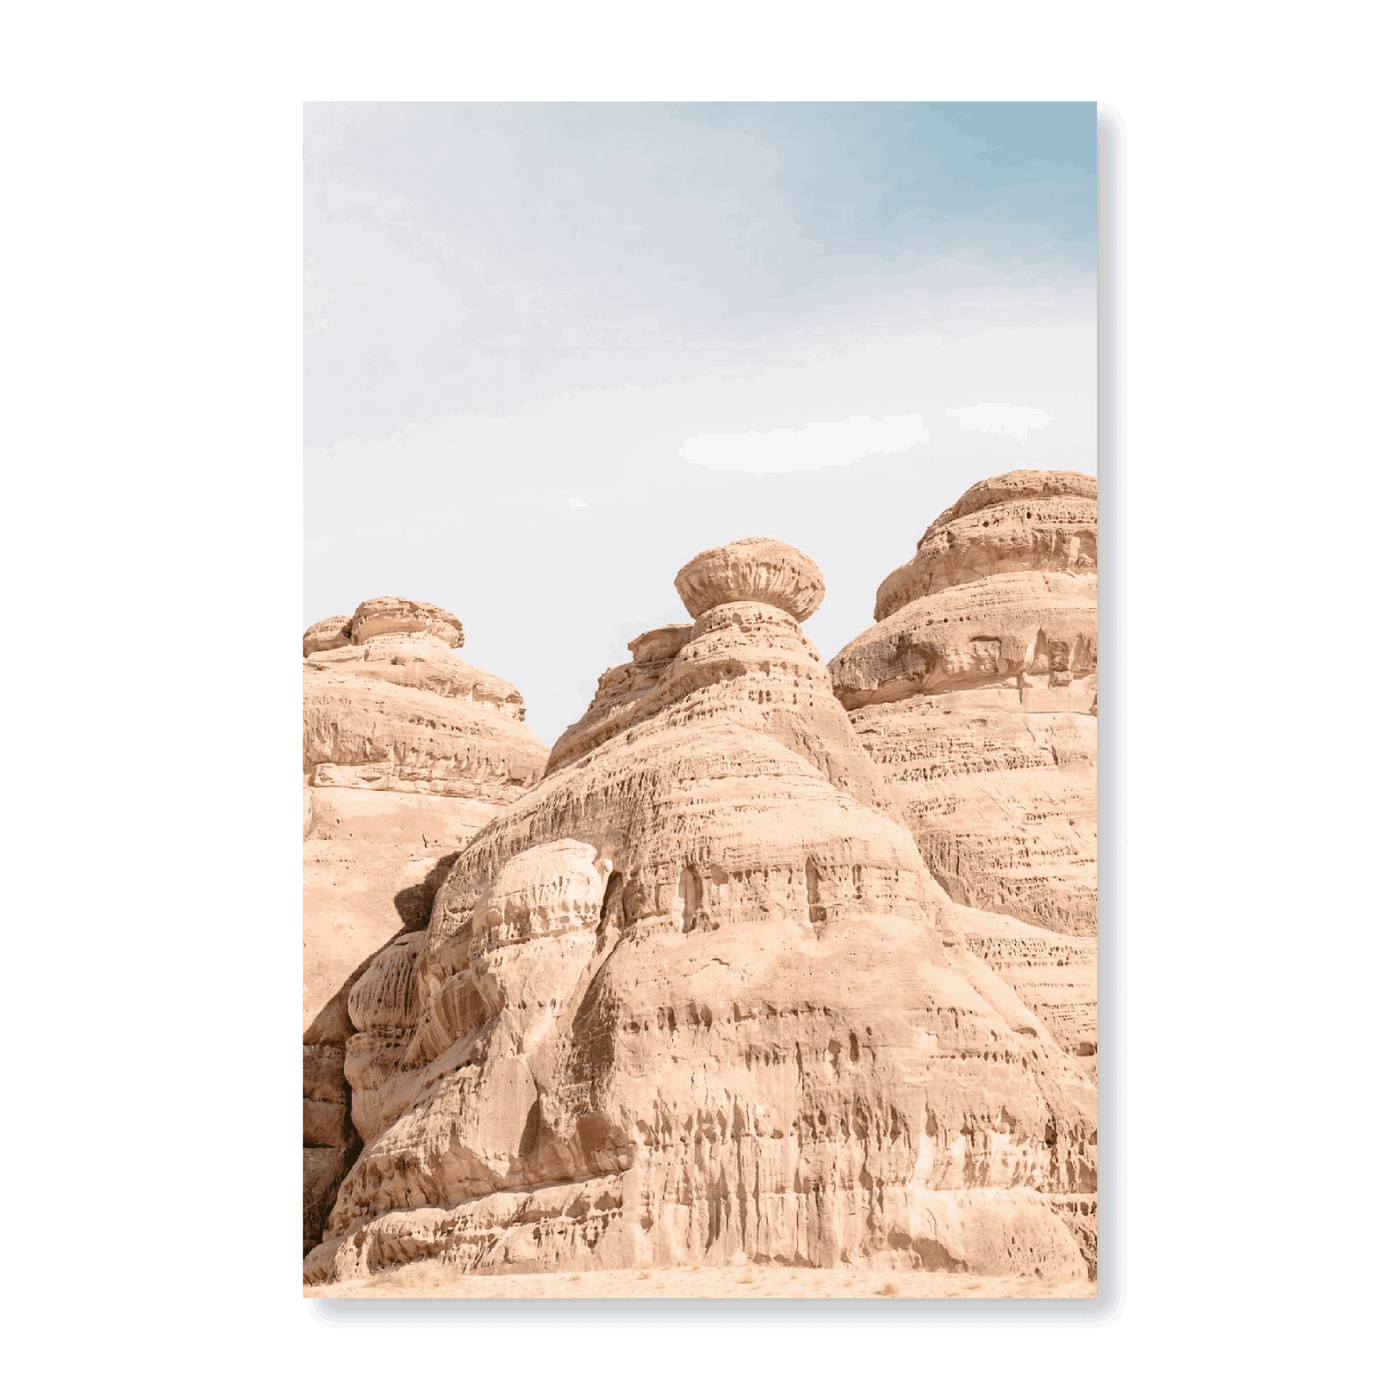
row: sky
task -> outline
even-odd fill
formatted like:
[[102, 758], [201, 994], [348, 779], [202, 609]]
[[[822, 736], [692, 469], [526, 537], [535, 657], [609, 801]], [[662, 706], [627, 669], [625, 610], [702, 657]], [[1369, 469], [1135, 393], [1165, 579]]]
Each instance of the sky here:
[[827, 660], [869, 625], [879, 581], [910, 557], [926, 525], [977, 479], [1018, 468], [1096, 470], [1096, 109], [1093, 103], [323, 104], [305, 106], [305, 625], [389, 593], [440, 604], [464, 622], [462, 658], [519, 686], [531, 728], [549, 744], [584, 711], [602, 671], [629, 659], [625, 642], [648, 628], [686, 617], [671, 580], [699, 550], [751, 535], [778, 536], [812, 555], [826, 576], [827, 600], [803, 627]]

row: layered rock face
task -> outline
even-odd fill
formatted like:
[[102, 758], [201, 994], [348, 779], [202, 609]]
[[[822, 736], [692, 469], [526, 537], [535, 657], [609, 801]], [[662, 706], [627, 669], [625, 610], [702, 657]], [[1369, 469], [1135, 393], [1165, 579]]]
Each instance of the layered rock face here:
[[404, 599], [380, 598], [361, 604], [352, 617], [333, 617], [311, 627], [304, 636], [304, 1246], [316, 1245], [344, 1171], [361, 1145], [350, 1118], [343, 1068], [345, 1041], [352, 1031], [346, 1003], [351, 982], [397, 933], [426, 926], [434, 894], [456, 855], [488, 820], [542, 775], [548, 749], [525, 727], [522, 697], [510, 684], [463, 662], [452, 650], [463, 643], [461, 623], [442, 609]]
[[1092, 1061], [1096, 1053], [1097, 745], [1097, 507], [1095, 478], [1067, 472], [1015, 472], [978, 483], [928, 527], [913, 559], [888, 577], [877, 593], [876, 624], [844, 648], [831, 662], [832, 682], [866, 750], [899, 797], [928, 868], [956, 903], [1008, 917], [967, 927], [968, 944], [1014, 986], [1069, 1051]]
[[995, 918], [957, 907], [929, 876], [910, 831], [832, 691], [826, 668], [798, 624], [821, 600], [821, 576], [810, 559], [778, 541], [749, 540], [698, 556], [676, 579], [693, 623], [652, 630], [632, 643], [633, 662], [605, 673], [590, 709], [555, 745], [546, 777], [491, 820], [464, 849], [437, 895], [428, 927], [399, 935], [352, 987], [345, 1061], [354, 1126], [367, 1145], [340, 1188], [323, 1243], [306, 1260], [307, 1281], [351, 1278], [426, 1256], [484, 1271], [569, 1270], [708, 1262], [867, 1263], [999, 1273], [1085, 1276], [1096, 1161], [1095, 1086], [1042, 1022], [968, 946], [963, 924]]

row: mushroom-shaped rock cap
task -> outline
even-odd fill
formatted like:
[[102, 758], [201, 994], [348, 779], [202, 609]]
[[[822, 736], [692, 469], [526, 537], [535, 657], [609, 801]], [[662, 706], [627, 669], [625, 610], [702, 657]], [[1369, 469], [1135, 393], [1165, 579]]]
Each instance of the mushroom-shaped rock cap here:
[[316, 623], [306, 630], [303, 636], [303, 654], [304, 658], [316, 652], [333, 649], [350, 645], [350, 617], [343, 615], [336, 615]]
[[759, 602], [780, 608], [802, 623], [815, 612], [824, 598], [824, 582], [819, 568], [809, 556], [784, 541], [768, 538], [749, 538], [701, 552], [679, 571], [674, 583], [687, 610], [694, 619], [716, 606], [738, 602]]
[[453, 648], [462, 647], [465, 633], [459, 619], [445, 610], [432, 604], [388, 596], [365, 601], [360, 604], [350, 622], [351, 639], [356, 645], [381, 634], [411, 634], [424, 633], [437, 638]]

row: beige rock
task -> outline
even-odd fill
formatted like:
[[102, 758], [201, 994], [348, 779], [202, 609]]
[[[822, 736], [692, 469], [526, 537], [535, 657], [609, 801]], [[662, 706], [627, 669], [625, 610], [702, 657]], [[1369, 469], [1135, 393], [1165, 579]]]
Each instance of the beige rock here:
[[524, 708], [514, 687], [458, 661], [443, 643], [420, 635], [406, 639], [381, 636], [367, 646], [316, 653], [304, 665], [305, 980], [307, 1028], [334, 998], [347, 976], [401, 928], [424, 922], [444, 865], [491, 816], [541, 777], [547, 749], [522, 723]]
[[1076, 1058], [1087, 1074], [1097, 1077], [1097, 939], [1092, 935], [1056, 934], [1011, 916], [974, 908], [951, 901], [939, 908], [944, 925], [961, 937], [968, 950], [986, 964], [1048, 1031], [1066, 1052]]
[[691, 624], [670, 624], [665, 626], [649, 630], [628, 643], [628, 647], [633, 656], [635, 662], [642, 663], [671, 659], [692, 638], [693, 630]]
[[[309, 1246], [317, 1242], [336, 1188], [361, 1144], [349, 1117], [343, 1070], [345, 1040], [352, 1034], [348, 991], [373, 957], [404, 930], [426, 926], [434, 895], [458, 852], [490, 818], [540, 777], [548, 753], [525, 725], [523, 699], [511, 684], [465, 663], [450, 650], [449, 639], [461, 640], [461, 623], [440, 608], [385, 597], [361, 605], [352, 619], [334, 618], [309, 629], [304, 645], [304, 1041], [322, 1059], [308, 1061], [304, 1103], [305, 1207]], [[326, 1095], [324, 1066], [333, 1063], [340, 1096]]]
[[[679, 628], [663, 643], [639, 645], [637, 655], [657, 653], [652, 660], [639, 659], [605, 672], [586, 714], [559, 738], [549, 756], [548, 774], [577, 761], [606, 741], [652, 718], [663, 728], [675, 729], [730, 712], [743, 714], [744, 725], [768, 735], [816, 767], [830, 783], [869, 807], [896, 814], [899, 807], [869, 757], [851, 741], [850, 723], [832, 692], [830, 677], [817, 651], [790, 613], [766, 602], [738, 601], [718, 604], [700, 615], [688, 632]], [[723, 551], [711, 550], [698, 558], [712, 559]], [[761, 541], [770, 556], [777, 542]], [[805, 555], [803, 568], [816, 569]]]
[[359, 677], [426, 692], [454, 700], [470, 702], [475, 708], [488, 710], [512, 720], [524, 721], [524, 703], [514, 686], [463, 661], [438, 640], [426, 634], [409, 635], [381, 634], [366, 643], [323, 652], [309, 661], [308, 674], [332, 678]]
[[1081, 497], [1097, 501], [1097, 478], [1083, 473], [1066, 471], [1018, 470], [979, 481], [962, 494], [955, 504], [941, 513], [925, 533], [926, 539], [951, 521], [966, 517], [991, 505], [1022, 501], [1034, 502], [1050, 498]]
[[824, 597], [824, 582], [814, 560], [784, 542], [763, 538], [749, 538], [700, 553], [676, 575], [675, 584], [688, 612], [695, 618], [723, 603], [750, 602], [768, 604], [788, 613], [801, 623], [816, 611]]
[[[961, 925], [1012, 923], [958, 907], [936, 884], [793, 616], [822, 586], [814, 564], [774, 540], [728, 547], [738, 559], [761, 552], [763, 580], [796, 579], [784, 607], [705, 583], [690, 636], [638, 638], [630, 665], [605, 673], [589, 713], [555, 745], [547, 776], [492, 819], [469, 843], [438, 892], [428, 928], [404, 932], [372, 962], [347, 999], [355, 1031], [344, 1048], [354, 1124], [367, 1145], [340, 1188], [324, 1241], [305, 1261], [307, 1281], [344, 1280], [424, 1257], [487, 1270], [585, 1270], [735, 1260], [1086, 1277], [1090, 1264], [1063, 1200], [1096, 1190], [1095, 1087], [1080, 1063], [972, 949]], [[681, 575], [723, 580], [729, 567], [719, 549]]]
[[381, 597], [361, 602], [351, 620], [351, 642], [357, 644], [383, 634], [402, 635], [421, 634], [438, 639], [453, 648], [462, 647], [465, 635], [460, 620], [445, 610], [430, 604], [397, 597]]
[[350, 644], [350, 617], [342, 615], [337, 615], [318, 622], [306, 630], [303, 637], [303, 656], [307, 657], [316, 652], [344, 647]]
[[1044, 573], [1095, 574], [1097, 567], [1096, 479], [1079, 473], [1020, 471], [978, 482], [949, 510], [940, 515], [921, 538], [915, 558], [889, 575], [877, 592], [875, 619], [880, 622], [912, 601], [956, 585], [999, 574], [1032, 571]]
[[926, 531], [914, 560], [891, 574], [878, 593], [875, 624], [832, 659], [830, 676], [860, 740], [899, 799], [929, 869], [954, 902], [1007, 919], [963, 927], [968, 946], [991, 965], [1052, 1030], [1061, 1046], [1092, 1069], [1096, 1052], [1097, 774], [1096, 482], [1076, 473], [1016, 472], [976, 484]]
[[854, 640], [832, 660], [830, 672], [838, 694], [848, 709], [970, 687], [981, 689], [1005, 680], [1018, 692], [1074, 689], [1076, 709], [1090, 710], [1096, 693], [1096, 577], [1027, 572], [999, 575], [949, 587], [929, 596], [914, 599]]
[[544, 746], [505, 710], [458, 695], [443, 696], [430, 689], [413, 687], [409, 667], [392, 667], [405, 679], [372, 678], [356, 674], [352, 663], [342, 670], [313, 672], [311, 660], [304, 678], [305, 758], [309, 783], [315, 788], [334, 787], [480, 799], [499, 804], [537, 778]]
[[1049, 931], [1090, 936], [1096, 928], [1096, 718], [1080, 713], [1033, 713], [1020, 706], [1027, 693], [999, 688], [988, 693], [967, 691], [862, 708], [851, 713], [855, 730], [888, 781], [902, 797], [907, 818], [930, 870], [957, 902], [1012, 915]]

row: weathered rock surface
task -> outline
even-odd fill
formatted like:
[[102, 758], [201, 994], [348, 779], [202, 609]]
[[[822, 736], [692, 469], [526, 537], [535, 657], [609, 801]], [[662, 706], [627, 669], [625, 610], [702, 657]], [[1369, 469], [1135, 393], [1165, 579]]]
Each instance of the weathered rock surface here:
[[920, 540], [914, 560], [894, 571], [878, 589], [875, 617], [879, 622], [913, 601], [952, 586], [1002, 574], [1029, 571], [1078, 575], [1097, 573], [1097, 483], [1094, 477], [1072, 472], [1017, 471], [978, 482], [935, 520]]
[[694, 619], [722, 603], [755, 602], [777, 607], [801, 622], [812, 616], [824, 598], [824, 581], [813, 559], [783, 542], [759, 537], [749, 538], [700, 553], [679, 571], [674, 583], [688, 612]]
[[[849, 720], [834, 697], [827, 668], [789, 610], [766, 602], [735, 600], [717, 603], [687, 627], [656, 628], [631, 642], [634, 660], [604, 673], [585, 715], [560, 737], [550, 755], [547, 773], [557, 772], [622, 733], [652, 718], [661, 729], [678, 729], [741, 712], [745, 726], [769, 735], [816, 767], [829, 782], [858, 801], [877, 810], [898, 813], [898, 805], [872, 761], [852, 739]], [[772, 597], [771, 571], [757, 581], [754, 589]], [[759, 541], [770, 550], [775, 541]]]
[[877, 593], [876, 624], [844, 648], [831, 662], [832, 682], [865, 748], [897, 794], [928, 868], [956, 903], [1010, 917], [966, 932], [968, 946], [998, 971], [1052, 1030], [1063, 1048], [1093, 1065], [1096, 1052], [1097, 753], [1096, 484], [1094, 478], [1066, 472], [1017, 472], [978, 483], [938, 518], [921, 539], [915, 559], [890, 575]]
[[[426, 926], [434, 894], [456, 855], [487, 821], [541, 775], [548, 750], [524, 725], [524, 703], [513, 685], [463, 662], [450, 648], [463, 640], [460, 622], [440, 608], [403, 599], [381, 598], [360, 605], [353, 618], [335, 617], [309, 628], [304, 639], [304, 1038], [308, 1057], [304, 1105], [306, 1248], [319, 1242], [326, 1212], [360, 1141], [347, 1115], [342, 1046], [352, 1032], [347, 1003], [349, 985], [378, 951], [403, 930]], [[338, 1098], [325, 1087], [335, 1081]]]
[[1000, 687], [1011, 692], [1022, 711], [1092, 710], [1096, 691], [1096, 576], [1026, 572], [1000, 575], [948, 587], [931, 596], [914, 599], [851, 642], [830, 663], [833, 681], [847, 709], [972, 688]]
[[437, 894], [428, 928], [401, 933], [354, 984], [345, 1009], [355, 1029], [344, 1047], [353, 1125], [367, 1146], [341, 1185], [323, 1243], [306, 1260], [307, 1281], [350, 1278], [425, 1256], [492, 1271], [611, 1268], [690, 1262], [858, 1263], [1084, 1277], [1089, 1268], [1077, 1204], [1096, 1190], [1095, 1089], [1083, 1066], [971, 947], [965, 927], [994, 936], [1013, 921], [957, 906], [936, 884], [796, 619], [820, 599], [821, 577], [809, 559], [777, 541], [748, 541], [703, 555], [680, 573], [694, 626], [658, 629], [635, 640], [632, 663], [605, 673], [590, 711], [554, 747], [546, 777], [491, 820], [468, 844]]
[[361, 603], [352, 618], [350, 625], [351, 642], [358, 644], [384, 634], [399, 636], [418, 634], [444, 642], [449, 648], [460, 648], [465, 640], [460, 620], [445, 610], [434, 605], [396, 597], [379, 597]]
[[337, 615], [318, 622], [306, 630], [303, 637], [303, 657], [308, 656], [315, 652], [339, 648], [350, 645], [350, 617], [343, 615]]

